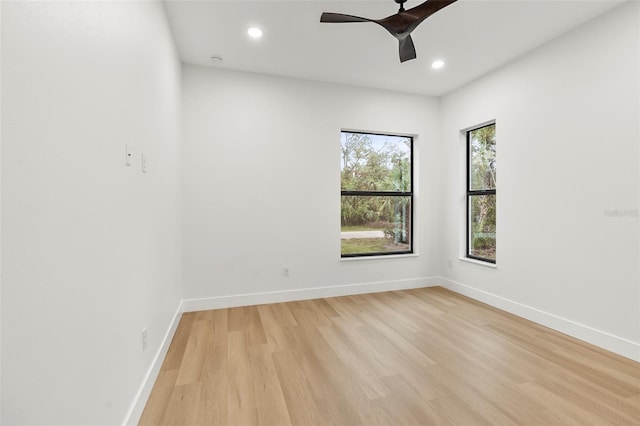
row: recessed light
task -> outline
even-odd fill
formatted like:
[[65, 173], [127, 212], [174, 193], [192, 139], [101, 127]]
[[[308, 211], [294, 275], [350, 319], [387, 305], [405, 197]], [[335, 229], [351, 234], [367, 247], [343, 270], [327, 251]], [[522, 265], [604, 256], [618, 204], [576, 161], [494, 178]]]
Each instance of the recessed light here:
[[432, 68], [435, 69], [439, 69], [443, 68], [445, 64], [443, 60], [435, 60], [431, 65]]
[[216, 56], [211, 56], [210, 61], [211, 59], [212, 63], [217, 64], [221, 63], [223, 60], [224, 59], [220, 56], [214, 55]]
[[256, 27], [252, 27], [248, 29], [247, 32], [249, 36], [256, 39], [262, 37], [263, 33], [261, 29]]

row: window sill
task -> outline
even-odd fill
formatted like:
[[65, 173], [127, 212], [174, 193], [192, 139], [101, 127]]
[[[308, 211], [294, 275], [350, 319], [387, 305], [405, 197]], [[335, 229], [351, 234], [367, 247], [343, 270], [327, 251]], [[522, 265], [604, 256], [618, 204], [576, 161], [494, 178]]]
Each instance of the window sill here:
[[414, 258], [420, 256], [416, 253], [412, 253], [410, 254], [387, 255], [375, 256], [371, 256], [349, 257], [341, 257], [339, 261], [350, 262], [354, 261], [371, 260], [385, 260], [403, 258]]
[[459, 257], [459, 260], [466, 262], [471, 263], [482, 266], [495, 269], [498, 268], [496, 264], [468, 258], [464, 257]]

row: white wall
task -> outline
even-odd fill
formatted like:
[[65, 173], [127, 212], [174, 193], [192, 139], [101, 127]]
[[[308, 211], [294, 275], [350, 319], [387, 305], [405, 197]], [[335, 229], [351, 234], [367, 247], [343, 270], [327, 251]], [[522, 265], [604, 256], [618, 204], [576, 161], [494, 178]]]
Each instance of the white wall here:
[[[374, 286], [349, 287], [348, 292], [426, 284], [426, 278], [438, 275], [438, 226], [437, 222], [439, 191], [439, 125], [437, 101], [432, 98], [189, 66], [183, 67], [184, 214], [184, 290], [186, 299], [298, 290], [302, 292], [279, 294], [275, 298], [239, 299], [240, 303], [248, 301], [280, 300], [322, 294], [334, 294], [341, 290], [303, 292], [313, 288], [359, 284], [382, 283]], [[416, 134], [415, 147], [417, 205], [415, 211], [416, 247], [420, 256], [378, 260], [340, 261], [340, 130], [344, 129]], [[283, 265], [290, 266], [290, 277], [283, 277], [280, 272]], [[205, 303], [189, 307], [217, 306]]]
[[[161, 2], [2, 2], [2, 422], [7, 425], [28, 424], [121, 424], [181, 300], [180, 165], [180, 67]], [[130, 144], [134, 155], [132, 167], [124, 167], [124, 143]], [[149, 327], [149, 346], [144, 353], [141, 346], [141, 329]], [[140, 152], [148, 154], [149, 172], [143, 175], [140, 170]]]
[[[640, 61], [639, 3], [631, 2], [534, 51], [511, 64], [444, 97], [442, 101], [443, 167], [443, 247], [442, 269], [450, 287], [501, 306], [640, 360], [640, 297], [638, 208], [640, 187], [639, 173]], [[498, 190], [497, 270], [456, 260], [464, 249], [464, 143], [459, 130], [493, 119], [497, 120]], [[452, 268], [447, 267], [448, 259], [454, 259]]]

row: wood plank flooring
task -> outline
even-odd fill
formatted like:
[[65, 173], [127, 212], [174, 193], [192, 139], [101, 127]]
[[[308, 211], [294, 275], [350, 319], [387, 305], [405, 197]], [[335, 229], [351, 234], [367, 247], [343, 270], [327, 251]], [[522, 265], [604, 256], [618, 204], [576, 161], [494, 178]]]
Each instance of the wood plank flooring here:
[[640, 364], [439, 287], [197, 312], [184, 313], [139, 424], [142, 425], [518, 425], [640, 425]]

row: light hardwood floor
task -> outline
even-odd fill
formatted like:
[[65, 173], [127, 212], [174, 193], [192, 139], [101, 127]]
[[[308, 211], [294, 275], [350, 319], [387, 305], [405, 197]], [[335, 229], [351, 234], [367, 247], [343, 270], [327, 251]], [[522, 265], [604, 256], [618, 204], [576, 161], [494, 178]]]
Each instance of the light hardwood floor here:
[[469, 425], [640, 425], [640, 364], [439, 287], [187, 313], [182, 318], [139, 424], [144, 425], [433, 425], [442, 424]]

